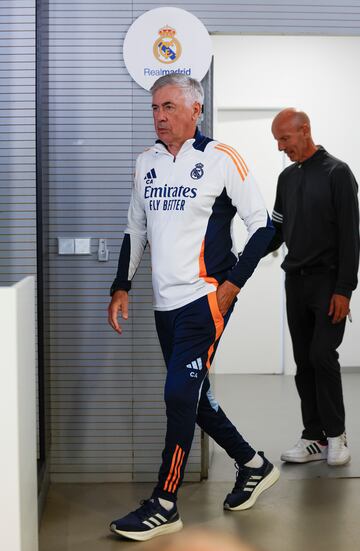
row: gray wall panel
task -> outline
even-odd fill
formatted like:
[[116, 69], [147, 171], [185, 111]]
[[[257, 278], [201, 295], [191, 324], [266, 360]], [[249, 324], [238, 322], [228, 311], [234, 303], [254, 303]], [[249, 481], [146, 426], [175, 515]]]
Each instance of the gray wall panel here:
[[[131, 135], [131, 81], [125, 70], [119, 46], [131, 21], [130, 4], [107, 2], [102, 3], [84, 2], [68, 3], [49, 1], [47, 12], [47, 31], [44, 37], [45, 60], [44, 77], [48, 93], [45, 117], [47, 132], [45, 175], [48, 183], [49, 290], [52, 315], [48, 333], [51, 347], [52, 433], [51, 473], [55, 481], [112, 481], [131, 480], [133, 476], [132, 443], [133, 400], [132, 329], [127, 327], [121, 340], [107, 327], [106, 313], [108, 290], [116, 270], [117, 256], [121, 241], [121, 231], [124, 227], [133, 171]], [[57, 257], [55, 236], [92, 236], [92, 257]], [[98, 237], [107, 237], [111, 251], [110, 263], [96, 262], [97, 241]], [[87, 322], [84, 328], [78, 326], [84, 316]], [[110, 243], [113, 235], [114, 245]]]
[[156, 7], [173, 5], [188, 10], [201, 19], [211, 33], [225, 33], [278, 34], [282, 33], [293, 34], [360, 34], [360, 6], [358, 0], [344, 4], [338, 0], [319, 0], [314, 4], [301, 2], [297, 0], [280, 0], [276, 2], [269, 0], [256, 1], [251, 3], [246, 0], [226, 1], [221, 4], [221, 11], [218, 2], [206, 0], [171, 2], [155, 2], [150, 0], [146, 2], [134, 2], [134, 18], [138, 17], [145, 11]]

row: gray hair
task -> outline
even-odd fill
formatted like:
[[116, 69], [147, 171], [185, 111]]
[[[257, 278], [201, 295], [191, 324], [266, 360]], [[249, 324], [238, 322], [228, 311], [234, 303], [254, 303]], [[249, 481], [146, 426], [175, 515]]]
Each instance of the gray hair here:
[[153, 94], [159, 89], [165, 86], [169, 85], [176, 86], [182, 89], [183, 92], [186, 99], [192, 102], [198, 102], [202, 105], [204, 101], [204, 91], [201, 83], [197, 80], [186, 75], [177, 73], [173, 73], [171, 74], [167, 74], [157, 79], [149, 90]]

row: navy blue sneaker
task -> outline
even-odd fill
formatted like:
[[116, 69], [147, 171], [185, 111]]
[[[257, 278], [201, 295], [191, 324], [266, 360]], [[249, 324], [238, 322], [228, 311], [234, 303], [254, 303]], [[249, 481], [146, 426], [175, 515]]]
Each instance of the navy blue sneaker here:
[[252, 507], [261, 493], [272, 486], [279, 478], [280, 474], [278, 469], [265, 458], [263, 452], [258, 452], [265, 462], [260, 468], [240, 467], [236, 464], [237, 472], [235, 485], [231, 493], [228, 494], [224, 502], [224, 509], [234, 511], [247, 509]]
[[141, 502], [141, 506], [136, 510], [130, 513], [124, 517], [113, 521], [110, 525], [110, 530], [115, 533], [136, 541], [145, 541], [159, 535], [168, 534], [181, 530], [183, 525], [178, 513], [176, 505], [169, 511], [162, 507], [157, 498], [152, 498]]

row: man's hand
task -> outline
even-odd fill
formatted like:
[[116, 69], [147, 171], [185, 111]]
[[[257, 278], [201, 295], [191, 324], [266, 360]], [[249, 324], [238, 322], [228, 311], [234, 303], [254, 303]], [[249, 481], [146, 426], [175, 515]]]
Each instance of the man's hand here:
[[332, 322], [333, 324], [341, 322], [349, 313], [349, 309], [350, 299], [342, 295], [338, 294], [333, 294], [331, 298], [329, 310], [328, 315], [332, 317]]
[[240, 288], [235, 285], [229, 281], [225, 281], [217, 288], [217, 300], [220, 311], [223, 317], [227, 312], [234, 300], [236, 296], [240, 291]]
[[118, 334], [122, 334], [122, 329], [118, 322], [118, 318], [119, 312], [121, 312], [121, 316], [124, 320], [128, 320], [128, 292], [123, 290], [118, 290], [113, 294], [112, 299], [108, 307], [108, 321], [111, 326]]

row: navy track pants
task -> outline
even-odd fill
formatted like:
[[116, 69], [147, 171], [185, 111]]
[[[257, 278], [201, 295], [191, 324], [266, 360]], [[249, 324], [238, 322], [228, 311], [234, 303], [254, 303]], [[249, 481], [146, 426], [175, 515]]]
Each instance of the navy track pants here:
[[209, 369], [222, 333], [230, 317], [236, 300], [223, 318], [217, 304], [216, 291], [180, 308], [170, 311], [155, 311], [156, 326], [167, 369], [165, 388], [165, 397], [167, 420], [167, 429], [158, 482], [152, 496], [161, 497], [175, 502], [178, 489], [181, 483], [192, 442], [196, 423], [224, 449], [240, 466], [246, 463], [257, 453], [242, 437], [212, 396], [208, 377]]

